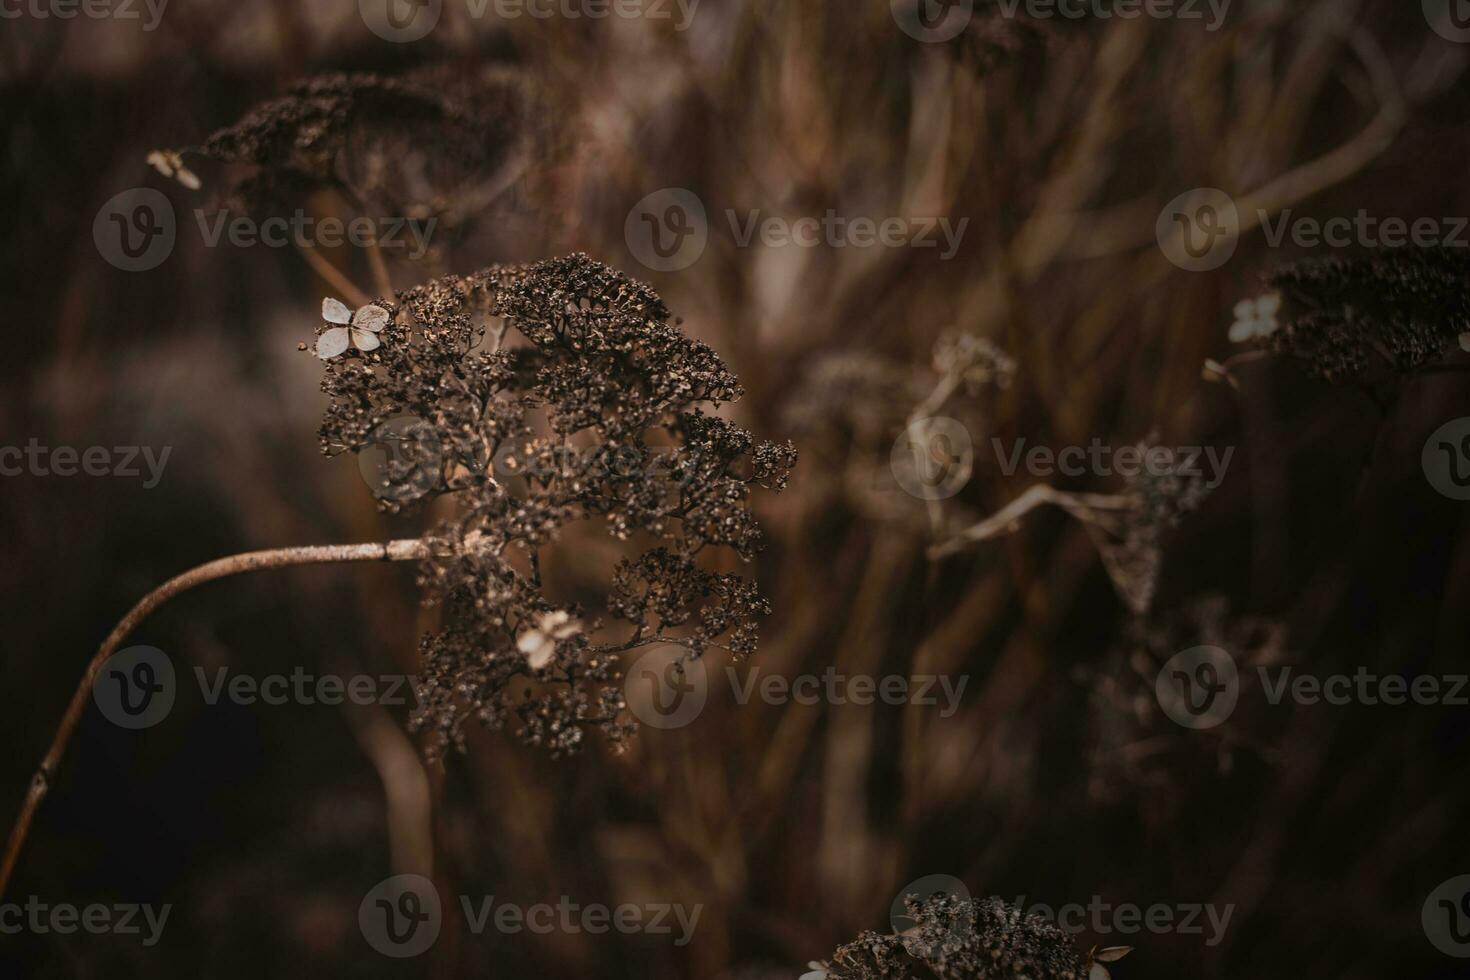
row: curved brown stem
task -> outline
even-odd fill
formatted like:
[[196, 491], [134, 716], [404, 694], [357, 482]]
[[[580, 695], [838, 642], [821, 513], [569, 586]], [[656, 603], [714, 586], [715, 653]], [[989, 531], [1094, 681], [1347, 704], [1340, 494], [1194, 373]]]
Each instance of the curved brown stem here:
[[302, 565], [360, 561], [395, 561], [420, 560], [431, 556], [428, 543], [418, 538], [376, 543], [294, 547], [248, 552], [212, 561], [182, 573], [146, 595], [119, 622], [93, 656], [69, 704], [48, 750], [35, 772], [8, 841], [0, 869], [0, 896], [4, 895], [34, 817], [47, 792], [68, 743], [85, 710], [93, 684], [104, 663], [143, 620], [172, 597], [207, 582], [250, 571]]

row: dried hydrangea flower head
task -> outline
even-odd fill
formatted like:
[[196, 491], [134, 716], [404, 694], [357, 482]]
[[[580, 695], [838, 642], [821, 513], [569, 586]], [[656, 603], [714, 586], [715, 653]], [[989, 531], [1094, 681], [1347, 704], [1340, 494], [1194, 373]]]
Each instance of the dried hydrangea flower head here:
[[1370, 380], [1385, 373], [1406, 374], [1451, 352], [1470, 328], [1470, 258], [1463, 249], [1406, 247], [1381, 250], [1368, 257], [1305, 261], [1270, 276], [1270, 284], [1284, 297], [1282, 325], [1266, 338], [1272, 350], [1304, 360], [1313, 374], [1333, 383]]
[[[233, 124], [210, 135], [194, 152], [223, 164], [243, 165], [244, 172], [226, 192], [241, 208], [297, 206], [305, 192], [325, 188], [343, 189], [360, 203], [371, 202], [373, 214], [420, 217], [433, 213], [452, 223], [463, 212], [473, 212], [477, 191], [521, 146], [528, 131], [529, 91], [519, 79], [500, 71], [463, 71], [437, 67], [393, 78], [367, 73], [321, 75], [296, 84], [284, 95], [256, 105]], [[177, 161], [177, 154], [166, 150], [155, 153], [160, 161]]]
[[829, 963], [820, 964], [817, 972], [835, 980], [909, 980], [920, 976], [953, 980], [1086, 980], [1103, 963], [1118, 960], [1128, 951], [1123, 947], [1100, 951], [1089, 957], [1079, 956], [1068, 933], [1038, 915], [1030, 914], [998, 898], [962, 899], [940, 894], [922, 900], [910, 895], [905, 900], [906, 910], [917, 925], [901, 935], [885, 935], [870, 931], [837, 949]]
[[[739, 398], [741, 386], [712, 349], [683, 335], [652, 289], [580, 254], [527, 267], [497, 267], [467, 276], [440, 279], [376, 303], [390, 314], [374, 349], [351, 348], [325, 363], [324, 390], [331, 398], [320, 432], [326, 454], [369, 451], [403, 417], [413, 417], [414, 438], [395, 444], [380, 498], [389, 511], [441, 496], [454, 501], [454, 513], [431, 533], [435, 556], [421, 574], [428, 601], [443, 605], [442, 627], [422, 640], [423, 675], [415, 724], [428, 731], [431, 753], [461, 741], [464, 722], [473, 718], [498, 729], [515, 716], [520, 738], [560, 753], [578, 749], [587, 728], [599, 728], [617, 743], [630, 732], [617, 679], [618, 655], [652, 644], [675, 644], [694, 658], [713, 645], [743, 656], [755, 648], [758, 617], [769, 610], [753, 584], [736, 575], [706, 570], [696, 559], [709, 548], [726, 548], [747, 561], [762, 547], [761, 531], [747, 504], [753, 489], [782, 490], [795, 459], [794, 447], [757, 442], [743, 428], [700, 409]], [[608, 570], [602, 618], [589, 618], [578, 602], [548, 595], [541, 573], [541, 550], [583, 522], [600, 522], [616, 539], [651, 545]]]

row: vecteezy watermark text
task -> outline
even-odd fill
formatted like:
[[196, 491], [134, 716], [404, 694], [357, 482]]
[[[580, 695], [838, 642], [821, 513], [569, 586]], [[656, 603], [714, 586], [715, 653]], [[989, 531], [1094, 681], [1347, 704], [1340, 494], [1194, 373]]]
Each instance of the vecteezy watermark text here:
[[1021, 12], [1029, 19], [1042, 20], [1057, 18], [1079, 20], [1088, 18], [1100, 20], [1130, 20], [1142, 17], [1161, 20], [1170, 19], [1183, 21], [1203, 20], [1208, 12], [1212, 19], [1204, 25], [1206, 31], [1215, 32], [1222, 26], [1233, 0], [997, 0], [999, 9], [1004, 17], [1012, 20]]
[[149, 948], [158, 942], [172, 909], [171, 903], [156, 907], [148, 904], [128, 903], [93, 903], [82, 906], [70, 903], [49, 903], [32, 894], [23, 904], [15, 901], [0, 903], [0, 934], [13, 935], [22, 933], [67, 935], [82, 931], [93, 934], [143, 935], [142, 945]]
[[[1321, 675], [1299, 672], [1293, 665], [1256, 665], [1255, 676], [1268, 704], [1275, 707], [1286, 701], [1303, 706], [1327, 705], [1340, 707], [1355, 704], [1370, 706], [1439, 705], [1458, 707], [1470, 706], [1470, 675], [1458, 674], [1405, 676], [1401, 674], [1382, 674], [1360, 665], [1355, 672]], [[1210, 729], [1229, 719], [1242, 695], [1241, 677], [1234, 659], [1224, 648], [1206, 645], [1194, 647], [1174, 655], [1161, 669], [1155, 681], [1156, 698], [1166, 715], [1185, 728]]]
[[[876, 704], [940, 707], [939, 716], [947, 719], [956, 713], [969, 679], [968, 675], [891, 675], [845, 674], [830, 666], [821, 673], [790, 676], [762, 673], [759, 667], [752, 668], [743, 679], [738, 669], [727, 665], [723, 672], [735, 702], [744, 705], [756, 698], [768, 705], [797, 704], [810, 707], [821, 704], [870, 706]], [[695, 721], [707, 702], [710, 686], [709, 673], [702, 660], [689, 658], [682, 647], [670, 645], [655, 648], [641, 655], [626, 671], [623, 688], [629, 710], [644, 724], [659, 729], [680, 728]]]
[[149, 490], [158, 485], [172, 449], [167, 445], [156, 455], [153, 447], [125, 446], [108, 447], [95, 445], [81, 449], [71, 446], [50, 447], [41, 445], [38, 439], [33, 436], [24, 448], [17, 446], [0, 446], [0, 476], [18, 476], [24, 473], [42, 477], [52, 476], [69, 477], [79, 475], [136, 478], [142, 475], [137, 464], [140, 457], [147, 469], [147, 476], [142, 485]]
[[[502, 20], [513, 21], [524, 17], [540, 20], [602, 20], [613, 17], [625, 20], [674, 21], [674, 31], [682, 32], [689, 28], [701, 0], [463, 0], [465, 11], [471, 19], [478, 21], [490, 15]], [[418, 40], [430, 33], [440, 20], [446, 0], [358, 0], [359, 12], [365, 24], [372, 32], [385, 40], [402, 43]]]
[[251, 247], [258, 244], [273, 248], [283, 248], [293, 245], [303, 248], [319, 247], [334, 248], [347, 244], [361, 248], [408, 249], [406, 257], [416, 261], [427, 252], [430, 238], [437, 224], [435, 216], [424, 219], [400, 217], [369, 218], [359, 217], [346, 220], [332, 216], [318, 218], [298, 209], [289, 217], [275, 216], [258, 221], [246, 215], [233, 215], [227, 210], [216, 211], [212, 215], [200, 208], [193, 212], [202, 239], [207, 247], [218, 247], [222, 238], [237, 247]]
[[124, 21], [143, 21], [141, 28], [144, 32], [151, 32], [158, 27], [169, 0], [0, 0], [0, 19], [11, 20], [23, 18], [70, 20], [78, 16], [96, 20], [109, 19]]
[[[682, 947], [689, 943], [703, 911], [703, 904], [688, 906], [677, 903], [618, 904], [580, 903], [563, 894], [554, 902], [523, 904], [499, 900], [493, 895], [460, 895], [457, 903], [467, 929], [477, 936], [491, 929], [502, 934], [586, 933], [598, 935], [610, 932], [674, 936], [673, 945]], [[369, 891], [359, 906], [359, 926], [366, 941], [382, 954], [400, 958], [419, 955], [433, 945], [443, 925], [444, 907], [434, 883], [421, 875], [405, 874], [387, 878]]]
[[1037, 445], [1027, 449], [1025, 438], [1018, 438], [1008, 450], [1000, 438], [992, 438], [992, 446], [999, 466], [1005, 476], [1012, 476], [1023, 464], [1028, 474], [1046, 478], [1056, 473], [1076, 477], [1087, 475], [1129, 477], [1144, 474], [1160, 478], [1168, 476], [1207, 477], [1205, 488], [1214, 489], [1222, 482], [1235, 450], [1233, 446], [1225, 447], [1222, 453], [1212, 446], [1192, 446], [1174, 447], [1129, 445], [1115, 448], [1094, 437], [1087, 447], [1076, 445], [1059, 448]]

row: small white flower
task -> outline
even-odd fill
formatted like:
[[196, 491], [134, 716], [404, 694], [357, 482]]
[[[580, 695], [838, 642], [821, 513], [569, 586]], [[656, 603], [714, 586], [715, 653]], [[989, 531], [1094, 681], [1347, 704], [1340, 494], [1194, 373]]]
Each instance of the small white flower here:
[[1459, 335], [1458, 340], [1460, 348], [1466, 352], [1470, 352], [1470, 332], [1466, 332]]
[[322, 318], [329, 323], [339, 325], [328, 330], [319, 337], [316, 348], [317, 356], [325, 360], [338, 356], [348, 348], [349, 344], [364, 352], [372, 351], [381, 345], [377, 335], [389, 322], [389, 312], [378, 305], [370, 304], [361, 307], [354, 313], [338, 300], [329, 297], [322, 301]]
[[527, 657], [528, 664], [534, 670], [540, 670], [549, 664], [555, 651], [556, 642], [579, 634], [583, 630], [580, 622], [571, 619], [565, 611], [557, 610], [540, 615], [537, 626], [520, 635], [517, 641], [517, 649]]
[[1277, 315], [1281, 307], [1282, 300], [1280, 294], [1274, 292], [1255, 299], [1241, 300], [1234, 308], [1235, 321], [1231, 327], [1228, 335], [1231, 342], [1242, 343], [1252, 339], [1262, 339], [1275, 332], [1279, 326]]
[[199, 178], [183, 164], [179, 154], [171, 150], [154, 150], [147, 155], [146, 162], [164, 176], [176, 180], [190, 190], [199, 190], [201, 186]]

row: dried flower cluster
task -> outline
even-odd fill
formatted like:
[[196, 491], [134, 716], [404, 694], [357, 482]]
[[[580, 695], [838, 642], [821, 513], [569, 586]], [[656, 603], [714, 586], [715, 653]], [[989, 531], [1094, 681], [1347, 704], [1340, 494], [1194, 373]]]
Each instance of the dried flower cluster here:
[[[1213, 779], [1234, 767], [1238, 740], [1202, 737], [1200, 732], [1185, 730], [1163, 713], [1153, 691], [1159, 673], [1174, 654], [1198, 646], [1214, 646], [1230, 652], [1242, 672], [1279, 663], [1286, 655], [1287, 628], [1278, 619], [1235, 612], [1226, 596], [1205, 593], [1170, 612], [1131, 622], [1124, 640], [1094, 673], [1094, 715], [1096, 742], [1092, 750], [1092, 794], [1111, 800], [1123, 786], [1151, 785], [1168, 798], [1177, 797], [1184, 789], [1179, 773], [1191, 773], [1202, 779]], [[1248, 729], [1259, 732], [1267, 726], [1261, 718], [1249, 718]], [[1236, 714], [1248, 710], [1243, 703]]]
[[[377, 302], [391, 315], [370, 352], [355, 347], [326, 362], [323, 390], [332, 398], [320, 431], [324, 453], [377, 451], [386, 431], [410, 435], [393, 443], [384, 475], [383, 506], [394, 511], [426, 498], [450, 497], [457, 510], [432, 533], [435, 556], [421, 575], [428, 600], [443, 605], [443, 627], [422, 640], [423, 678], [415, 724], [429, 732], [431, 752], [459, 742], [470, 717], [498, 729], [514, 714], [520, 738], [560, 753], [577, 749], [587, 727], [599, 727], [616, 743], [630, 731], [617, 678], [618, 655], [651, 643], [680, 644], [691, 658], [716, 645], [742, 656], [755, 648], [757, 618], [769, 609], [750, 581], [701, 568], [696, 559], [709, 546], [728, 548], [747, 561], [762, 547], [761, 531], [747, 505], [753, 488], [783, 489], [797, 454], [789, 444], [758, 443], [741, 427], [699, 409], [740, 398], [741, 386], [712, 349], [683, 335], [653, 290], [581, 254], [524, 267], [495, 267], [464, 277], [446, 277]], [[612, 640], [593, 642], [604, 622], [587, 618], [580, 606], [546, 594], [539, 553], [571, 525], [596, 519], [616, 538], [654, 543], [610, 571], [606, 608]], [[393, 426], [405, 416], [417, 420], [404, 430]]]
[[302, 193], [325, 187], [345, 190], [359, 203], [372, 202], [374, 213], [407, 216], [451, 213], [471, 185], [496, 169], [524, 131], [526, 91], [514, 78], [503, 74], [463, 74], [442, 68], [395, 77], [363, 73], [322, 75], [297, 84], [286, 94], [253, 107], [236, 123], [211, 135], [196, 152], [220, 162], [249, 165], [248, 175], [233, 188], [233, 196], [242, 207], [277, 208], [298, 203]]
[[905, 905], [916, 926], [902, 935], [885, 935], [870, 931], [836, 950], [830, 963], [821, 965], [831, 980], [909, 980], [918, 976], [951, 980], [1086, 980], [1090, 971], [1086, 960], [1076, 952], [1070, 936], [1062, 929], [997, 898], [970, 900], [939, 894], [923, 900], [908, 895]]
[[1445, 355], [1470, 328], [1470, 258], [1462, 248], [1390, 248], [1366, 257], [1301, 262], [1271, 276], [1270, 282], [1285, 298], [1284, 324], [1268, 336], [1271, 349], [1304, 360], [1313, 374], [1333, 383], [1370, 379], [1386, 370], [1402, 375]]
[[1123, 496], [1130, 505], [1118, 513], [1120, 527], [1116, 537], [1110, 538], [1092, 524], [1085, 525], [1092, 531], [1107, 570], [1120, 596], [1134, 613], [1142, 614], [1151, 607], [1160, 575], [1167, 538], [1186, 515], [1198, 509], [1209, 494], [1203, 474], [1197, 469], [1186, 469], [1185, 462], [1174, 449], [1154, 444], [1151, 440], [1137, 445], [1140, 456], [1168, 454], [1168, 462], [1159, 467], [1143, 467], [1127, 478]]

